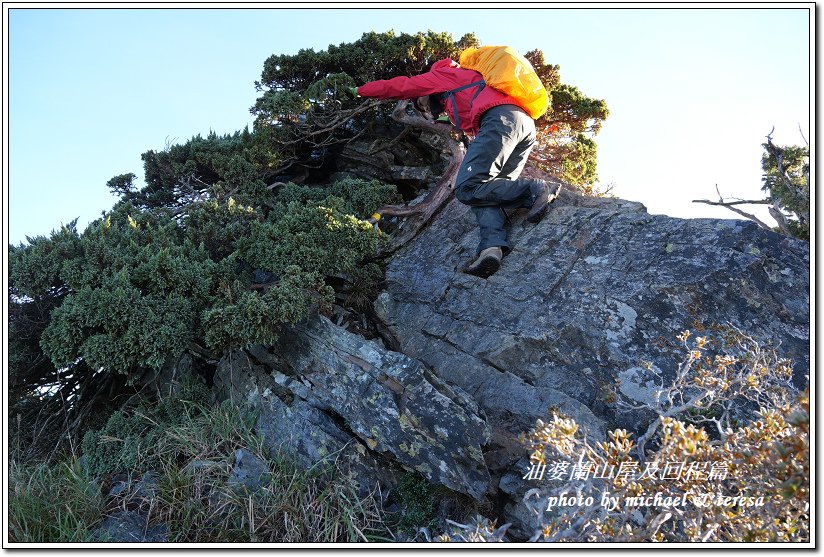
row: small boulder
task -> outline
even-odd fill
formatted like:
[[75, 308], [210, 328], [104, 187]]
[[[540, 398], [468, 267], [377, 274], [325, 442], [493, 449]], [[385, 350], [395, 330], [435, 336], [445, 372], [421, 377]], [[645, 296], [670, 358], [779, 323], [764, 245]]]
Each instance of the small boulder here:
[[168, 527], [164, 524], [149, 525], [148, 515], [134, 511], [119, 511], [106, 517], [99, 528], [95, 531], [94, 538], [99, 541], [104, 542], [135, 543], [164, 543], [168, 541]]
[[237, 491], [247, 490], [248, 491], [255, 491], [267, 486], [270, 482], [272, 477], [267, 464], [262, 460], [243, 447], [235, 451], [235, 461], [234, 466], [228, 480], [229, 487]]

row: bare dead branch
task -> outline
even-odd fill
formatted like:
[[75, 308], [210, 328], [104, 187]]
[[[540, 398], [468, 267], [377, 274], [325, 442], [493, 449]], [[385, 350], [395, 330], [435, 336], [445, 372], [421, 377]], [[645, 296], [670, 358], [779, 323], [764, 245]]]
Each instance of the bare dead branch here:
[[771, 230], [773, 229], [755, 216], [749, 213], [747, 213], [733, 206], [744, 202], [726, 202], [722, 200], [717, 202], [706, 200], [693, 200], [693, 203], [699, 203], [717, 206], [722, 206], [754, 222], [766, 230]]
[[377, 146], [379, 139], [375, 140], [370, 148], [367, 153], [370, 156], [387, 149], [393, 146], [402, 139], [406, 137], [408, 133], [411, 128], [407, 127], [393, 139], [389, 142], [381, 146]]
[[725, 201], [724, 202], [722, 198], [723, 203], [719, 202], [713, 202], [706, 200], [693, 200], [693, 202], [698, 203], [704, 203], [716, 205], [733, 206], [737, 205], [758, 204], [769, 205], [774, 203], [768, 199], [756, 200], [747, 200], [737, 199], [734, 201]]
[[805, 136], [801, 127], [801, 126], [800, 122], [798, 128], [799, 128], [799, 132], [807, 147], [809, 147], [809, 142]]

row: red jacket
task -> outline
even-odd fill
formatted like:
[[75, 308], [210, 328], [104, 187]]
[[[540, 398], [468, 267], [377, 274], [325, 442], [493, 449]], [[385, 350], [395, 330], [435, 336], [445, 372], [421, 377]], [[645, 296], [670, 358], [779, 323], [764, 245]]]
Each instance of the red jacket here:
[[[451, 90], [483, 79], [480, 73], [473, 70], [464, 69], [451, 59], [444, 59], [435, 62], [429, 72], [411, 77], [400, 76], [387, 80], [379, 80], [367, 83], [356, 90], [360, 96], [399, 100], [410, 99]], [[457, 105], [460, 125], [463, 131], [474, 135], [478, 132], [480, 118], [484, 112], [495, 106], [506, 104], [518, 104], [511, 97], [486, 85], [479, 94], [472, 100], [477, 91], [477, 87], [471, 87], [458, 92], [454, 96]], [[451, 100], [447, 99], [445, 103], [445, 110], [454, 124], [456, 121]]]

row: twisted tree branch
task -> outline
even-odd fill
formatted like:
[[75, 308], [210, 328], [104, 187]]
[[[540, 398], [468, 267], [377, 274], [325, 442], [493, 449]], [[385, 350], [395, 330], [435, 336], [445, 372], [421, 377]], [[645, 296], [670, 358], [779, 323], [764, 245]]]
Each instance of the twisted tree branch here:
[[[313, 125], [297, 126], [302, 132], [297, 139], [289, 141], [277, 141], [277, 143], [283, 146], [289, 146], [302, 143], [313, 137], [330, 133], [349, 122], [352, 118], [366, 111], [379, 105], [380, 101], [372, 99], [367, 99], [353, 109], [349, 110], [336, 112], [333, 117], [329, 122], [321, 123], [317, 116], [312, 119], [312, 123], [320, 123], [323, 127], [319, 129], [312, 129]], [[326, 144], [326, 142], [322, 142], [321, 145]]]
[[[395, 121], [414, 127], [429, 130], [444, 138], [452, 158], [449, 166], [438, 182], [420, 203], [413, 205], [388, 205], [380, 208], [375, 212], [381, 217], [391, 216], [398, 217], [410, 217], [393, 235], [389, 246], [378, 255], [382, 257], [393, 253], [415, 237], [434, 215], [451, 198], [457, 174], [466, 152], [463, 144], [452, 137], [452, 129], [450, 125], [436, 122], [425, 118], [417, 111], [412, 115], [408, 114], [406, 109], [408, 101], [403, 100], [398, 102], [391, 116]], [[377, 225], [378, 219], [374, 218], [369, 220]]]

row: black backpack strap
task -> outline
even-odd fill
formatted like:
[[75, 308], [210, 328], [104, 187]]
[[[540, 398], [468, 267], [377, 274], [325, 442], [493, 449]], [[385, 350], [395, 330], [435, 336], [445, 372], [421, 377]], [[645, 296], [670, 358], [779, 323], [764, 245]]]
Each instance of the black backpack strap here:
[[467, 84], [440, 94], [440, 98], [443, 99], [454, 94], [455, 93], [467, 89], [471, 87], [479, 86], [479, 93], [485, 84], [485, 80], [479, 80], [479, 81]]
[[470, 109], [475, 99], [482, 90], [486, 84], [484, 80], [480, 80], [445, 92], [438, 95], [439, 99], [444, 100], [448, 98], [452, 101], [453, 110], [455, 117], [455, 124], [458, 130], [461, 130], [459, 113], [455, 98], [455, 93], [473, 87], [477, 87], [477, 91], [473, 96], [470, 102]]
[[481, 80], [480, 82], [476, 82], [476, 83], [472, 85], [478, 85], [478, 88], [476, 92], [473, 96], [470, 102], [470, 109], [475, 99], [478, 96], [485, 86], [485, 81]]

